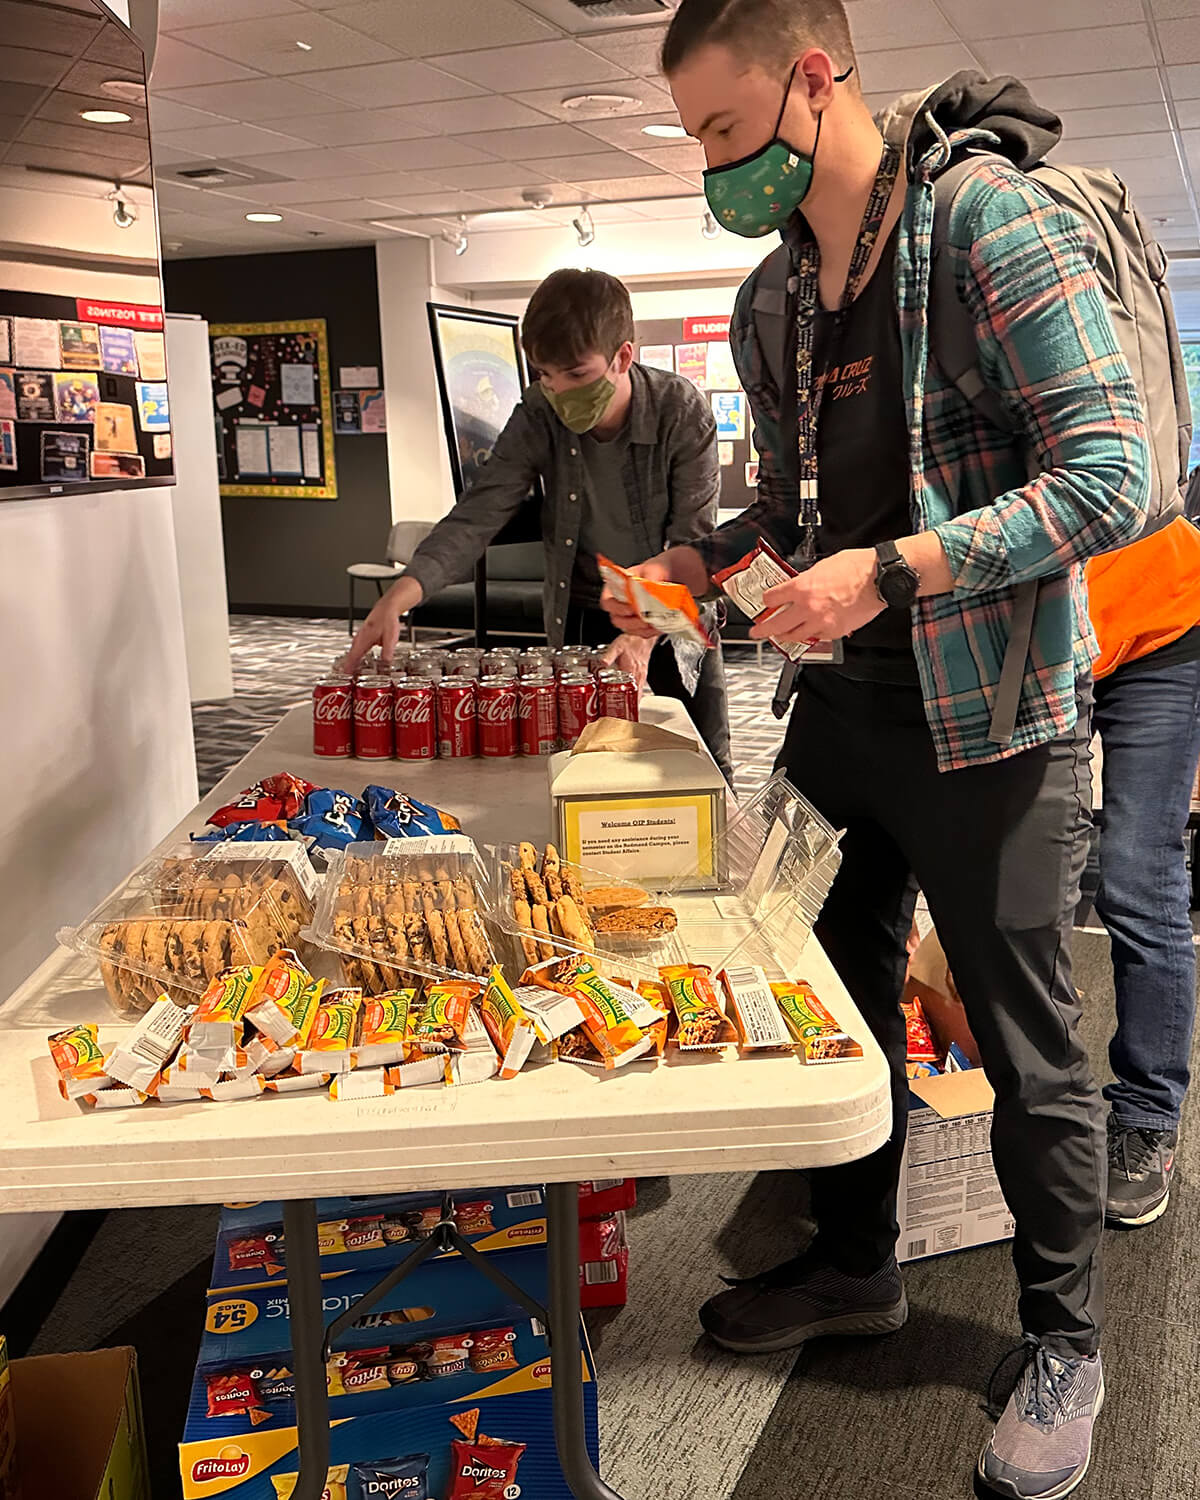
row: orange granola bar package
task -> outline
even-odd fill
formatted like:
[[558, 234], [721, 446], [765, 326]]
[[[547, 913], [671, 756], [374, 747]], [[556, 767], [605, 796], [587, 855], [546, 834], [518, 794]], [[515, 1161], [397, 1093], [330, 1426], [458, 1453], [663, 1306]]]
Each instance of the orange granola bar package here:
[[614, 596], [641, 620], [663, 634], [684, 637], [702, 649], [712, 648], [713, 642], [701, 620], [697, 604], [689, 589], [681, 584], [644, 578], [601, 555], [597, 559], [603, 581]]

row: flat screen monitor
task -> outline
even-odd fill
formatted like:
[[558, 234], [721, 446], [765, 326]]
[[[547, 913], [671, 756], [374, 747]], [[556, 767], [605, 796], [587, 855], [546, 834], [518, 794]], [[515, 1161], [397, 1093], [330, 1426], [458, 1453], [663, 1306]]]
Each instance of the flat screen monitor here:
[[147, 113], [145, 57], [133, 33], [95, 0], [0, 0], [0, 501], [173, 483], [173, 451], [164, 342], [163, 297]]

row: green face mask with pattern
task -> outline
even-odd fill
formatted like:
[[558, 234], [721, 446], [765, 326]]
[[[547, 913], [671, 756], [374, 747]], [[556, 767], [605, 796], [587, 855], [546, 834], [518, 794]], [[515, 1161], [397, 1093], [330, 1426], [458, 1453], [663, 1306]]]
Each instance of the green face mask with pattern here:
[[573, 433], [583, 434], [593, 429], [603, 418], [616, 394], [616, 386], [606, 373], [596, 380], [585, 385], [555, 392], [543, 388], [546, 397], [561, 422]]
[[[778, 136], [795, 72], [795, 64], [788, 80], [772, 137], [764, 147], [748, 156], [704, 173], [705, 197], [713, 214], [721, 226], [742, 237], [757, 238], [782, 228], [807, 195], [811, 185], [823, 114], [818, 116], [816, 137], [811, 155], [800, 151]], [[833, 81], [844, 82], [852, 73], [852, 68]]]

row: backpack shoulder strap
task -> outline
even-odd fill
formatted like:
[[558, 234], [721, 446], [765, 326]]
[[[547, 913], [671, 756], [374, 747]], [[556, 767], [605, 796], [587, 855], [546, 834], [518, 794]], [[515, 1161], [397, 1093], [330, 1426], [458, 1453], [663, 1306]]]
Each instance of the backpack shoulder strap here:
[[784, 375], [788, 340], [789, 284], [792, 272], [790, 254], [786, 245], [780, 244], [761, 264], [758, 270], [751, 306], [757, 337], [764, 361], [780, 395], [785, 391]]

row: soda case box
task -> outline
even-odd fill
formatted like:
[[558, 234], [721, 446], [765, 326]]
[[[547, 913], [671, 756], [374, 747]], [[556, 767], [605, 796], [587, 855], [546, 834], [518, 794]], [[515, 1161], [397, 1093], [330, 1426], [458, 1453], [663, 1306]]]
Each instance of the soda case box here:
[[[443, 1193], [431, 1191], [321, 1199], [317, 1205], [322, 1276], [354, 1271], [384, 1272], [422, 1245], [441, 1215]], [[211, 1287], [228, 1289], [251, 1286], [282, 1279], [287, 1274], [281, 1202], [267, 1202], [224, 1206], [215, 1249]], [[486, 1253], [546, 1244], [546, 1208], [541, 1185], [456, 1190], [450, 1197], [455, 1225], [474, 1248]]]
[[580, 1305], [586, 1309], [624, 1306], [628, 1299], [628, 1279], [629, 1257], [625, 1212], [619, 1211], [605, 1218], [583, 1220], [580, 1224]]
[[605, 1218], [618, 1211], [633, 1209], [636, 1205], [636, 1178], [582, 1181], [578, 1184], [580, 1220]]

